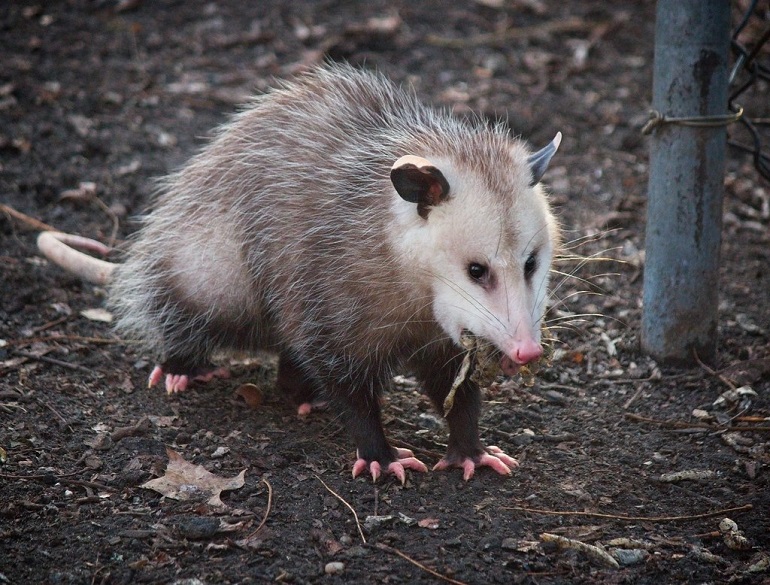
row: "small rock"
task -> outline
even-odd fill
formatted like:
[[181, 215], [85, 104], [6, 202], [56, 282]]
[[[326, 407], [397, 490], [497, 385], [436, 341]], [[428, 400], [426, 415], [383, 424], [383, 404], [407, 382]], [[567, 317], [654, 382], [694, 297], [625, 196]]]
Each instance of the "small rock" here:
[[624, 566], [628, 566], [636, 564], [645, 560], [650, 555], [647, 551], [640, 549], [625, 549], [620, 548], [616, 549], [612, 549], [611, 552], [620, 565]]
[[517, 539], [508, 537], [502, 540], [501, 545], [501, 549], [509, 551], [514, 551], [518, 550], [519, 543]]
[[364, 528], [367, 533], [371, 533], [372, 531], [377, 530], [384, 526], [392, 524], [395, 520], [394, 516], [390, 515], [384, 516], [367, 516], [363, 524]]
[[181, 537], [196, 540], [211, 538], [219, 531], [220, 524], [218, 520], [213, 518], [199, 517], [188, 517], [180, 519], [176, 523], [176, 528]]
[[219, 446], [211, 455], [211, 459], [221, 458], [228, 454], [231, 450], [229, 448], [224, 446]]
[[324, 570], [325, 574], [332, 575], [336, 574], [340, 574], [344, 571], [345, 565], [341, 562], [330, 562], [325, 565]]
[[433, 415], [429, 413], [421, 413], [418, 417], [420, 426], [424, 428], [432, 430], [436, 430], [442, 428], [444, 425], [443, 421]]
[[495, 536], [489, 536], [482, 539], [479, 543], [479, 548], [483, 551], [488, 551], [496, 549], [500, 546], [500, 542]]
[[364, 558], [369, 556], [369, 550], [361, 546], [354, 546], [349, 549], [345, 553], [348, 558]]

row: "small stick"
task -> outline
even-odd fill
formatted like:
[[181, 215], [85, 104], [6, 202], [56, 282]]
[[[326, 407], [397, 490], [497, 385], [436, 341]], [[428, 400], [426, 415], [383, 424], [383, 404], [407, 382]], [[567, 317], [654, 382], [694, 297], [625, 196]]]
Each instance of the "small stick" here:
[[59, 230], [34, 218], [16, 210], [4, 204], [0, 204], [0, 210], [9, 216], [20, 221], [33, 229], [43, 231], [53, 231], [58, 232]]
[[616, 569], [620, 568], [619, 563], [606, 551], [602, 548], [579, 541], [558, 535], [547, 533], [542, 533], [539, 538], [544, 542], [548, 542], [553, 543], [562, 548], [570, 548], [582, 552], [602, 566]]
[[70, 479], [65, 479], [60, 477], [56, 477], [58, 481], [65, 484], [98, 490], [113, 491], [118, 491], [114, 488], [110, 487], [103, 484], [92, 482], [80, 480]]
[[433, 570], [398, 550], [382, 543], [377, 543], [375, 546], [380, 549], [397, 555], [424, 571], [438, 578], [454, 585], [466, 585], [464, 582], [453, 579], [434, 570]]
[[718, 378], [722, 382], [728, 386], [731, 390], [735, 390], [736, 388], [735, 384], [730, 381], [730, 380], [701, 361], [696, 351], [693, 349], [693, 356], [700, 367], [710, 375]]
[[108, 241], [108, 247], [113, 248], [115, 244], [119, 227], [119, 219], [115, 212], [98, 197], [94, 195], [93, 199], [102, 210], [110, 219], [113, 225], [110, 237]]
[[65, 426], [67, 426], [72, 433], [72, 429], [66, 419], [55, 409], [49, 404], [37, 398], [37, 402], [42, 405], [49, 409], [61, 422]]
[[270, 483], [264, 478], [262, 478], [262, 482], [267, 486], [268, 492], [268, 499], [266, 509], [262, 520], [256, 529], [247, 536], [246, 539], [247, 540], [253, 537], [262, 529], [266, 522], [272, 506], [272, 488]]
[[699, 519], [723, 515], [730, 513], [749, 511], [754, 508], [752, 504], [746, 504], [746, 505], [693, 515], [679, 516], [646, 517], [640, 516], [625, 516], [599, 513], [575, 511], [563, 511], [529, 508], [517, 506], [507, 506], [501, 507], [501, 509], [522, 511], [539, 514], [566, 516], [576, 516], [602, 518], [625, 521], [631, 521], [638, 522], [642, 521], [655, 522], [672, 522]]
[[90, 369], [83, 366], [44, 356], [39, 356], [29, 352], [17, 350], [15, 353], [23, 357], [30, 359], [48, 363], [69, 369], [87, 372], [91, 372]]
[[363, 543], [366, 544], [367, 542], [365, 537], [357, 514], [353, 507], [338, 494], [331, 489], [317, 474], [314, 474], [318, 480], [329, 492], [346, 506], [352, 513], [354, 517], [359, 534]]
[[23, 480], [48, 481], [52, 477], [58, 481], [62, 481], [62, 478], [79, 474], [82, 471], [75, 471], [69, 473], [56, 475], [52, 473], [48, 474], [23, 475], [9, 474], [0, 474], [0, 479], [16, 479]]
[[726, 426], [717, 426], [705, 423], [689, 423], [678, 421], [666, 421], [654, 419], [630, 413], [625, 413], [625, 418], [638, 422], [643, 422], [657, 424], [666, 427], [678, 429], [702, 429], [706, 431], [717, 432], [739, 432], [743, 431], [756, 432], [766, 432], [770, 431], [770, 426], [740, 426], [736, 425]]
[[635, 402], [641, 394], [646, 386], [640, 385], [635, 392], [624, 404], [622, 409], [627, 410], [633, 402]]
[[464, 48], [485, 45], [493, 45], [517, 39], [524, 39], [546, 37], [552, 34], [571, 32], [581, 32], [591, 28], [591, 25], [578, 18], [571, 18], [567, 20], [548, 22], [536, 26], [511, 28], [501, 32], [489, 33], [484, 33], [465, 38], [455, 38], [436, 35], [428, 35], [427, 42], [436, 46], [448, 48]]
[[67, 321], [70, 317], [70, 315], [66, 315], [57, 319], [44, 324], [37, 327], [31, 330], [32, 333], [40, 333]]
[[15, 345], [22, 346], [29, 345], [40, 342], [57, 341], [76, 341], [97, 344], [124, 344], [139, 343], [136, 341], [130, 340], [101, 338], [75, 335], [65, 335], [54, 334], [54, 335], [41, 336], [37, 337], [12, 339], [6, 341], [8, 345]]

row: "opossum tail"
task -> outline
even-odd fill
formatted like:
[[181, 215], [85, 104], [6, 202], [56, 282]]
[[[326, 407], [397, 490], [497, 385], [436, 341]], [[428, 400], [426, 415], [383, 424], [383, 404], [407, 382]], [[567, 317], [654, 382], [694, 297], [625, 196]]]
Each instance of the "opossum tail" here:
[[45, 231], [38, 236], [37, 243], [38, 248], [45, 257], [57, 265], [91, 283], [104, 285], [111, 281], [116, 264], [95, 258], [73, 248], [79, 248], [97, 253], [106, 256], [111, 252], [110, 248], [95, 240], [61, 232]]

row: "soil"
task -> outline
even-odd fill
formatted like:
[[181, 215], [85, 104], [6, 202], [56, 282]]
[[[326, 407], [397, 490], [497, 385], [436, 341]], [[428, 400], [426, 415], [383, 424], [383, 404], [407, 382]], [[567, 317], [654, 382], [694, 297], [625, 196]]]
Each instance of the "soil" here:
[[[249, 95], [326, 58], [381, 70], [400, 83], [412, 85], [423, 100], [455, 110], [508, 120], [515, 132], [540, 147], [561, 129], [565, 140], [545, 179], [573, 253], [608, 261], [560, 261], [550, 315], [555, 354], [533, 384], [501, 379], [485, 391], [481, 438], [517, 457], [522, 465], [507, 478], [484, 468], [466, 483], [459, 471], [410, 473], [404, 486], [394, 479], [350, 478], [354, 452], [336, 413], [322, 410], [302, 419], [274, 387], [274, 361], [267, 355], [232, 362], [233, 375], [170, 397], [145, 385], [154, 359], [133, 341], [119, 339], [87, 310], [102, 307], [105, 290], [64, 273], [38, 255], [30, 221], [0, 213], [0, 448], [0, 583], [431, 583], [445, 581], [467, 583], [769, 583], [770, 579], [770, 233], [767, 185], [744, 153], [729, 151], [720, 283], [720, 314], [716, 362], [679, 370], [655, 362], [639, 351], [648, 143], [640, 132], [650, 104], [654, 26], [654, 2], [528, 0], [459, 2], [384, 0], [353, 2], [75, 0], [39, 3], [19, 0], [0, 7], [0, 196], [5, 205], [59, 229], [113, 243], [125, 240], [150, 202], [155, 180], [184, 163]], [[445, 452], [446, 428], [404, 371], [384, 404], [386, 431], [396, 445], [410, 447], [430, 466]], [[165, 473], [169, 449], [223, 479], [244, 474], [244, 486], [221, 493], [223, 508], [200, 499], [176, 500], [141, 486]], [[742, 97], [748, 114], [768, 118], [767, 86], [759, 84]], [[604, 548], [619, 566], [594, 553], [555, 543], [545, 533]], [[262, 403], [250, 408], [236, 391], [245, 383], [256, 384]], [[746, 540], [719, 533], [724, 517], [732, 518]]]

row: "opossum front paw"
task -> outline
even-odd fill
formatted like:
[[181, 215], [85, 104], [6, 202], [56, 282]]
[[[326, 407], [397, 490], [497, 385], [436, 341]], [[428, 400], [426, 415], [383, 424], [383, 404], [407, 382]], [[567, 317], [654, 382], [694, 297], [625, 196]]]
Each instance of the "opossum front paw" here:
[[311, 402], [304, 402], [297, 407], [297, 417], [303, 418], [310, 414], [312, 411], [325, 409], [328, 405], [328, 401], [315, 401]]
[[[402, 485], [405, 483], [406, 477], [405, 469], [410, 469], [420, 472], [427, 472], [427, 466], [423, 463], [414, 457], [413, 452], [407, 449], [395, 448], [397, 460], [389, 463], [385, 469], [385, 473], [391, 473], [397, 477]], [[353, 466], [352, 474], [354, 478], [363, 472], [368, 469], [375, 483], [382, 473], [382, 465], [377, 461], [368, 461], [358, 456], [357, 451], [357, 459]]]
[[223, 367], [216, 368], [196, 375], [191, 378], [188, 374], [164, 374], [163, 368], [157, 364], [150, 375], [148, 382], [148, 387], [153, 387], [163, 379], [165, 375], [165, 388], [168, 394], [185, 391], [191, 380], [201, 382], [208, 382], [215, 378], [229, 378], [230, 374], [229, 370]]
[[509, 456], [496, 446], [486, 447], [486, 451], [475, 457], [460, 456], [455, 454], [449, 453], [434, 466], [434, 470], [443, 470], [451, 468], [459, 468], [463, 469], [463, 478], [466, 482], [473, 477], [476, 467], [488, 466], [501, 475], [509, 475], [512, 468], [518, 467], [519, 464], [517, 460]]

